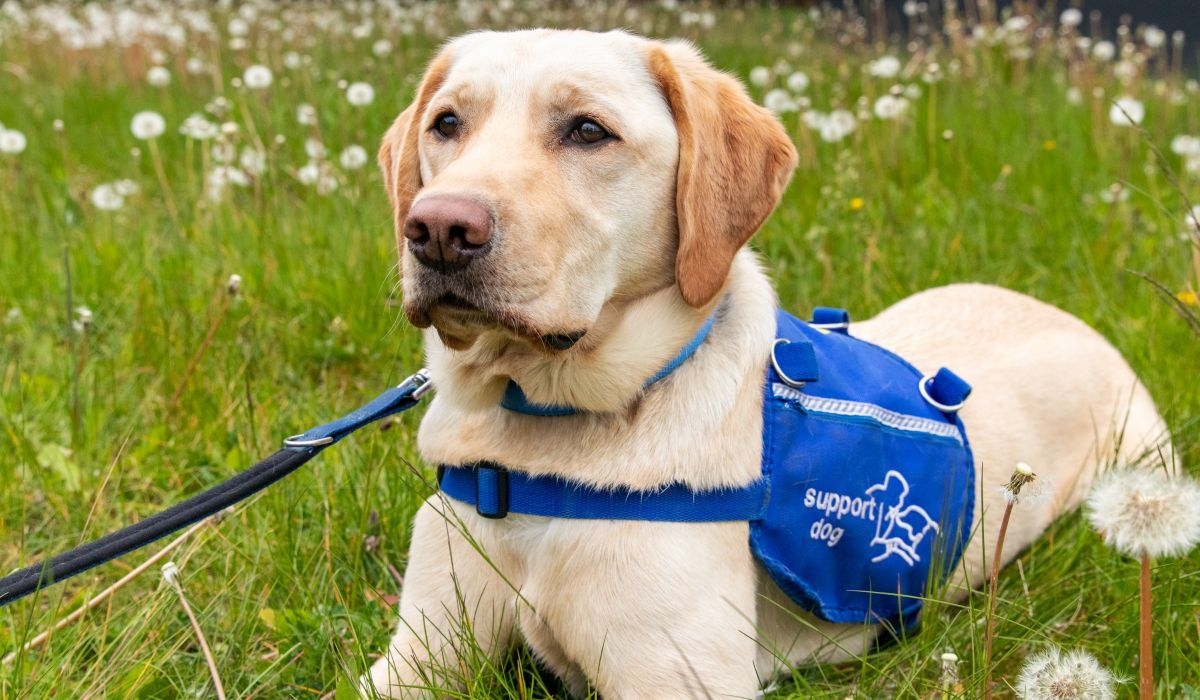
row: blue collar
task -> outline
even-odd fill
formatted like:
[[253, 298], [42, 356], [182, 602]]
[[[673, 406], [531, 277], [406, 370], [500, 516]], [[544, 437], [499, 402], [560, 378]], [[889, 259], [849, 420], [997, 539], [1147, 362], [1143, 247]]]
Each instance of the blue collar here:
[[[579, 412], [575, 407], [549, 404], [540, 404], [529, 401], [520, 386], [514, 381], [510, 380], [507, 385], [500, 405], [505, 409], [521, 414], [542, 417], [552, 417], [573, 415]], [[682, 348], [678, 354], [656, 373], [648, 379], [643, 388], [647, 388], [667, 377], [677, 369], [697, 351], [709, 334], [714, 324], [716, 313], [715, 309], [687, 345]]]

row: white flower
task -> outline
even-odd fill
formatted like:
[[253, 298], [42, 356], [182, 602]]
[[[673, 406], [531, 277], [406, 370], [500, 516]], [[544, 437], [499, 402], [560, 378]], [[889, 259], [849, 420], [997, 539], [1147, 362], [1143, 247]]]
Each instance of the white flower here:
[[273, 76], [271, 70], [266, 66], [259, 64], [255, 64], [246, 68], [242, 76], [245, 86], [250, 89], [257, 90], [265, 89], [271, 85], [273, 80]]
[[1154, 49], [1160, 48], [1165, 45], [1167, 36], [1165, 31], [1151, 24], [1144, 29], [1143, 39], [1147, 47]]
[[177, 566], [173, 561], [169, 561], [161, 567], [161, 574], [166, 583], [173, 588], [179, 588], [179, 570]]
[[1078, 27], [1082, 22], [1083, 16], [1081, 11], [1076, 8], [1068, 8], [1063, 11], [1060, 16], [1060, 22], [1062, 26], [1071, 28]]
[[763, 105], [772, 112], [778, 114], [797, 110], [797, 104], [786, 90], [776, 88], [769, 91], [764, 95]]
[[317, 124], [317, 113], [316, 109], [313, 105], [306, 103], [302, 103], [297, 107], [296, 116], [297, 122], [302, 125], [311, 126]]
[[1146, 557], [1181, 556], [1200, 542], [1200, 483], [1186, 476], [1171, 476], [1161, 469], [1129, 469], [1109, 471], [1098, 478], [1087, 500], [1089, 521], [1111, 547], [1134, 558]]
[[314, 138], [308, 138], [305, 142], [305, 151], [309, 158], [315, 161], [325, 158], [327, 154], [327, 150], [323, 143], [319, 140]]
[[243, 279], [240, 274], [232, 273], [227, 280], [226, 292], [231, 296], [237, 296], [241, 290]]
[[86, 306], [81, 305], [74, 309], [75, 317], [72, 322], [73, 328], [78, 332], [83, 332], [87, 330], [92, 326], [94, 317], [92, 311]]
[[1115, 697], [1114, 685], [1116, 681], [1111, 673], [1106, 669], [1090, 654], [1081, 650], [1072, 651], [1064, 655], [1059, 649], [1052, 647], [1027, 659], [1018, 679], [1015, 688], [1017, 696], [1025, 700], [1110, 700]]
[[793, 73], [788, 77], [786, 82], [788, 89], [798, 93], [806, 90], [810, 84], [810, 78], [806, 73], [798, 71]]
[[316, 190], [319, 195], [326, 196], [336, 191], [338, 187], [338, 180], [330, 174], [326, 173], [319, 178], [316, 183]]
[[199, 114], [193, 114], [185, 119], [179, 130], [180, 134], [188, 138], [196, 140], [207, 140], [213, 138], [219, 134], [219, 127], [215, 124], [209, 121]]
[[131, 131], [135, 138], [142, 140], [154, 139], [161, 135], [165, 129], [165, 121], [161, 115], [156, 112], [150, 111], [143, 111], [134, 115], [131, 122]]
[[211, 154], [213, 161], [219, 164], [227, 164], [233, 161], [237, 156], [237, 151], [235, 146], [231, 143], [222, 139], [213, 143], [211, 149]]
[[1111, 61], [1116, 55], [1116, 47], [1112, 42], [1105, 40], [1095, 42], [1092, 48], [1092, 53], [1093, 57], [1100, 61], [1104, 62]]
[[823, 121], [819, 129], [820, 137], [827, 142], [839, 142], [855, 131], [857, 122], [853, 114], [846, 110], [833, 110]]
[[1067, 103], [1073, 105], [1082, 105], [1083, 97], [1082, 91], [1077, 87], [1073, 86], [1067, 90], [1065, 95]]
[[1196, 156], [1200, 156], [1200, 137], [1188, 135], [1178, 135], [1172, 139], [1170, 146], [1170, 150], [1177, 155], [1187, 157]]
[[192, 75], [200, 75], [208, 71], [207, 65], [204, 60], [198, 57], [190, 57], [186, 62], [185, 70]]
[[1185, 217], [1185, 226], [1190, 228], [1194, 235], [1200, 235], [1200, 204], [1193, 206], [1190, 212]]
[[888, 55], [871, 62], [867, 65], [867, 71], [871, 76], [887, 79], [893, 78], [899, 74], [902, 66], [901, 62], [896, 57]]
[[1124, 202], [1128, 200], [1130, 195], [1128, 188], [1118, 182], [1114, 182], [1108, 187], [1100, 191], [1099, 196], [1100, 200], [1109, 204]]
[[358, 107], [369, 105], [373, 102], [375, 94], [372, 86], [364, 82], [356, 82], [350, 84], [346, 89], [346, 98], [350, 105]]
[[875, 103], [873, 109], [876, 116], [882, 120], [893, 120], [899, 118], [907, 111], [908, 101], [902, 97], [890, 95], [881, 96]]
[[15, 130], [7, 129], [0, 126], [0, 153], [14, 155], [22, 153], [27, 148], [27, 140], [23, 133]]
[[1145, 108], [1143, 103], [1135, 98], [1128, 96], [1124, 96], [1117, 99], [1110, 109], [1109, 116], [1111, 123], [1120, 126], [1127, 126], [1140, 125], [1145, 117]]
[[245, 20], [239, 17], [234, 17], [228, 24], [228, 32], [231, 37], [238, 37], [245, 36], [249, 30], [249, 25]]
[[393, 51], [393, 46], [391, 42], [385, 39], [378, 39], [372, 46], [372, 50], [373, 54], [379, 57], [385, 56]]
[[115, 211], [120, 209], [124, 203], [124, 198], [112, 183], [104, 183], [99, 185], [91, 192], [90, 199], [93, 205], [98, 209], [108, 211]]
[[300, 54], [294, 51], [289, 51], [284, 54], [283, 61], [285, 67], [291, 70], [295, 70], [301, 66], [303, 62]]
[[339, 157], [339, 161], [344, 169], [349, 170], [356, 170], [361, 168], [366, 165], [369, 159], [367, 151], [362, 146], [355, 144], [347, 147], [342, 151]]
[[303, 185], [311, 185], [315, 184], [320, 176], [320, 169], [316, 162], [310, 162], [297, 170], [297, 178]]
[[147, 73], [147, 81], [151, 86], [162, 87], [169, 85], [171, 81], [171, 75], [169, 70], [163, 66], [157, 65], [150, 68]]
[[251, 175], [256, 176], [261, 175], [266, 169], [266, 154], [261, 151], [251, 147], [247, 146], [242, 149], [239, 159], [239, 164], [244, 171]]
[[137, 183], [129, 179], [122, 179], [112, 183], [112, 187], [117, 194], [123, 197], [131, 196], [137, 193], [140, 189]]
[[754, 66], [749, 73], [749, 80], [751, 84], [760, 87], [765, 86], [770, 79], [771, 76], [770, 69], [764, 66]]

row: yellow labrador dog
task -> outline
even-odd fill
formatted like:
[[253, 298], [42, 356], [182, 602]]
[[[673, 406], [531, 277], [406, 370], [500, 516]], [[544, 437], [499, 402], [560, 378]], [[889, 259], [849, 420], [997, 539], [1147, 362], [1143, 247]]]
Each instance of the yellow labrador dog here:
[[[747, 242], [777, 204], [797, 162], [796, 150], [776, 118], [750, 100], [738, 81], [713, 69], [687, 42], [654, 42], [622, 32], [536, 31], [470, 34], [450, 42], [432, 61], [412, 103], [389, 128], [379, 155], [396, 220], [407, 317], [424, 332], [428, 363], [437, 391], [418, 432], [419, 451], [434, 465], [497, 462], [515, 474], [556, 477], [596, 490], [650, 492], [681, 484], [698, 492], [745, 487], [761, 477], [764, 368], [774, 345], [776, 297]], [[606, 698], [747, 697], [789, 665], [846, 659], [869, 649], [881, 626], [825, 622], [795, 605], [764, 573], [749, 550], [747, 522], [654, 522], [631, 519], [579, 519], [511, 513], [502, 519], [483, 518], [476, 507], [439, 492], [416, 515], [396, 634], [363, 683], [384, 696], [421, 697], [462, 684], [464, 650], [500, 656], [521, 640], [577, 694], [593, 688]], [[1084, 495], [1098, 464], [1132, 461], [1148, 450], [1171, 455], [1165, 427], [1148, 393], [1111, 345], [1075, 317], [1025, 296], [986, 285], [957, 285], [922, 292], [853, 327], [852, 334], [895, 351], [925, 373], [946, 365], [973, 384], [975, 392], [960, 413], [975, 453], [975, 524], [952, 590], [981, 584], [1003, 506], [1003, 487], [1018, 461], [1029, 462], [1054, 490], [1009, 526], [1007, 552], [1018, 552]], [[534, 404], [571, 407], [568, 415], [530, 415], [501, 406], [511, 382]], [[647, 384], [710, 320], [711, 328], [696, 351], [664, 380]]]

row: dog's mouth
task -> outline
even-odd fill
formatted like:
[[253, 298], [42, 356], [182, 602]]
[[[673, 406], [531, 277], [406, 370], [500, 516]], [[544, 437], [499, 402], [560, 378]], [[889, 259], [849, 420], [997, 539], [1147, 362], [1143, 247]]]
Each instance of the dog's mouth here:
[[555, 353], [572, 349], [587, 333], [587, 329], [555, 330], [550, 332], [535, 325], [520, 313], [506, 307], [480, 303], [451, 292], [443, 294], [431, 302], [407, 305], [405, 310], [411, 322], [419, 328], [434, 327], [443, 340], [453, 349], [464, 349], [470, 346], [480, 334], [489, 330], [503, 330], [528, 342], [535, 347]]

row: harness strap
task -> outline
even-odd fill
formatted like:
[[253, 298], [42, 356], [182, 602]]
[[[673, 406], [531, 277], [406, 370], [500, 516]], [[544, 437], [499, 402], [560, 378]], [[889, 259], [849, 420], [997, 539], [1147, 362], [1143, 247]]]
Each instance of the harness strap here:
[[[575, 407], [550, 404], [541, 404], [529, 401], [517, 382], [510, 380], [507, 385], [500, 405], [505, 409], [521, 414], [539, 417], [557, 417], [573, 415], [579, 412]], [[692, 356], [704, 342], [713, 327], [717, 311], [714, 310], [690, 341], [663, 367], [646, 381], [642, 389], [646, 389], [670, 375]]]
[[757, 520], [763, 518], [769, 494], [766, 482], [760, 479], [744, 487], [703, 491], [697, 491], [680, 482], [649, 491], [639, 491], [628, 488], [605, 489], [555, 476], [543, 476], [511, 471], [489, 461], [463, 466], [441, 466], [438, 471], [439, 486], [446, 495], [474, 507], [482, 517], [497, 519], [511, 513], [573, 519], [633, 520], [664, 522], [716, 522]]

